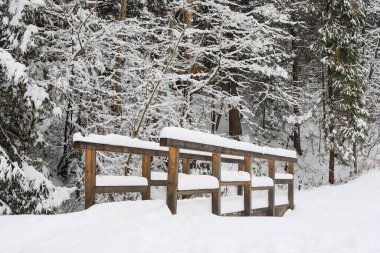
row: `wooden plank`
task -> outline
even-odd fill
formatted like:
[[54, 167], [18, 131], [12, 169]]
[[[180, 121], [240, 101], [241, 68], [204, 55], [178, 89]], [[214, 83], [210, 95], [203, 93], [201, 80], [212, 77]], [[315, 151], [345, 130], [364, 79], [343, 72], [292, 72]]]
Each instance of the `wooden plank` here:
[[[216, 215], [221, 215], [221, 198], [220, 183], [218, 191], [212, 192], [212, 213]], [[212, 175], [220, 180], [221, 174], [221, 155], [218, 153], [213, 153], [212, 156]]]
[[177, 210], [177, 199], [178, 179], [178, 175], [179, 153], [179, 148], [169, 147], [169, 159], [168, 174], [167, 191], [166, 202], [172, 214], [176, 214]]
[[140, 192], [145, 193], [149, 192], [149, 186], [96, 186], [95, 189], [95, 193], [119, 193], [136, 192]]
[[[142, 176], [148, 179], [148, 185], [151, 185], [151, 161], [152, 157], [149, 155], [143, 155], [142, 158]], [[142, 200], [150, 200], [150, 187], [148, 187], [149, 190], [145, 192], [142, 192]]]
[[187, 174], [189, 174], [190, 170], [190, 159], [182, 159], [182, 173]]
[[[275, 216], [275, 187], [274, 187], [268, 190], [268, 205], [269, 215], [271, 216]], [[269, 160], [269, 177], [273, 179], [274, 181], [275, 175], [275, 161], [273, 160]]]
[[[250, 216], [251, 214], [251, 206], [252, 208], [251, 197], [252, 192], [251, 189], [251, 182], [247, 182], [249, 183], [244, 186], [244, 212], [245, 216]], [[249, 173], [250, 177], [251, 177], [251, 166], [252, 158], [249, 156], [245, 156], [244, 159], [244, 168], [245, 172]]]
[[[162, 157], [169, 157], [169, 151], [151, 149], [131, 147], [125, 146], [94, 143], [77, 141], [73, 143], [74, 148], [79, 149], [86, 149], [99, 151], [106, 152], [125, 153], [141, 155], [146, 155]], [[178, 158], [184, 159], [204, 161], [211, 161], [213, 156], [209, 155], [205, 155], [189, 153], [180, 153]], [[237, 163], [243, 159], [225, 158], [222, 157], [222, 162], [229, 163]]]
[[86, 156], [85, 161], [86, 159], [85, 170], [85, 209], [87, 209], [92, 206], [95, 202], [95, 195], [96, 175], [96, 151], [87, 149], [85, 151]]
[[219, 189], [200, 189], [198, 190], [181, 190], [176, 193], [179, 195], [193, 195], [200, 194], [215, 193], [219, 192]]
[[231, 182], [220, 182], [220, 185], [223, 186], [239, 186], [243, 188], [243, 186], [251, 182], [249, 181], [235, 181]]
[[[239, 162], [238, 165], [238, 171], [244, 171], [244, 162]], [[238, 186], [238, 195], [241, 196], [243, 195], [243, 188], [242, 186]]]
[[222, 156], [221, 159], [222, 163], [230, 163], [234, 164], [240, 162], [242, 162], [243, 158], [243, 157], [240, 159], [227, 158]]
[[288, 185], [288, 198], [289, 208], [293, 210], [294, 210], [294, 177], [295, 166], [294, 162], [290, 162], [289, 165], [289, 173], [293, 175], [293, 179]]
[[275, 184], [289, 184], [293, 182], [293, 179], [276, 179], [274, 180]]
[[251, 188], [253, 192], [254, 191], [267, 190], [272, 189], [275, 187], [273, 186], [262, 186], [260, 187], [253, 187]]
[[160, 138], [160, 146], [168, 146], [175, 147], [183, 149], [197, 150], [199, 151], [216, 153], [223, 154], [241, 156], [248, 156], [257, 158], [262, 159], [267, 159], [281, 161], [297, 162], [297, 158], [283, 156], [281, 155], [276, 155], [266, 154], [255, 152], [245, 150], [241, 150], [233, 148], [229, 148], [218, 146], [192, 142], [174, 139], [166, 138]]
[[150, 183], [151, 186], [167, 186], [167, 180], [151, 180]]

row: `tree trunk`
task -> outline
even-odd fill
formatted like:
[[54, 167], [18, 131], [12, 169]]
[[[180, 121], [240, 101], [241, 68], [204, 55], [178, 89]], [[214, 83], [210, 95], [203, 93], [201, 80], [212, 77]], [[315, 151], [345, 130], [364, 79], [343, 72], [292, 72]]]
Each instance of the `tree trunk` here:
[[[72, 103], [73, 99], [71, 96], [68, 100], [67, 98], [68, 103], [66, 113], [66, 115], [63, 138], [64, 138], [63, 143], [63, 153], [57, 167], [57, 172], [58, 176], [62, 177], [62, 180], [65, 182], [68, 178], [68, 164], [69, 154], [72, 149], [72, 146], [70, 141], [72, 137], [72, 132], [73, 128], [72, 127], [73, 112]], [[75, 75], [74, 70], [74, 66], [71, 66], [70, 73], [71, 71], [71, 77], [69, 81], [69, 83], [70, 87], [74, 87], [74, 82], [73, 78]], [[75, 52], [74, 48], [75, 44], [74, 40], [72, 39], [71, 40], [71, 55], [74, 56]], [[73, 39], [74, 29], [71, 29], [71, 33]]]
[[335, 153], [333, 149], [330, 150], [329, 159], [329, 182], [330, 184], [334, 184], [335, 182], [335, 177], [334, 173], [335, 167], [334, 169], [335, 161]]
[[[293, 86], [297, 87], [299, 82], [299, 54], [297, 48], [296, 41], [294, 38], [292, 41], [292, 48], [296, 55], [293, 60], [292, 72], [293, 82]], [[294, 125], [293, 134], [293, 139], [294, 147], [298, 155], [302, 155], [301, 142], [300, 122], [296, 122]], [[295, 104], [293, 108], [293, 112], [295, 117], [298, 117], [300, 113], [300, 109], [298, 104]], [[295, 32], [293, 28], [292, 31], [293, 36], [295, 36]]]
[[218, 129], [220, 124], [221, 114], [216, 111], [215, 109], [215, 105], [212, 106], [213, 110], [211, 112], [211, 131], [214, 135]]
[[[329, 132], [330, 136], [328, 141], [329, 143], [330, 154], [329, 157], [329, 181], [330, 185], [335, 183], [335, 179], [334, 175], [335, 167], [334, 168], [335, 162], [335, 142], [334, 144], [335, 139], [333, 135], [332, 135], [334, 128], [334, 123], [330, 117], [329, 122]], [[332, 103], [333, 95], [333, 86], [332, 71], [330, 67], [328, 67], [328, 74], [327, 72], [328, 78], [328, 100], [330, 105], [329, 108], [329, 115], [331, 115], [335, 112], [331, 111], [333, 110], [331, 103]]]
[[[182, 91], [184, 98], [186, 102], [183, 107], [182, 110], [182, 116], [180, 122], [180, 126], [183, 127], [185, 126], [185, 122], [190, 125], [192, 124], [191, 111], [192, 95], [193, 94], [189, 92], [191, 89], [191, 81], [181, 81], [182, 83]], [[191, 27], [193, 23], [193, 13], [192, 9], [186, 6], [183, 10], [182, 15], [183, 13], [183, 21], [187, 28]], [[194, 56], [191, 51], [186, 51], [184, 53], [184, 57], [189, 61], [187, 62], [191, 63]], [[194, 67], [195, 66], [191, 66], [189, 69], [189, 73], [192, 74], [196, 74]], [[190, 44], [192, 43], [191, 38], [185, 36], [185, 38]], [[193, 1], [194, 0], [186, 0], [187, 4], [191, 5]]]
[[[122, 91], [121, 80], [121, 68], [124, 63], [124, 58], [120, 55], [122, 52], [121, 53], [119, 49], [119, 55], [116, 58], [115, 65], [115, 70], [114, 81], [115, 85], [114, 88], [117, 95], [117, 97], [115, 103], [111, 108], [113, 112], [116, 116], [121, 116], [122, 114], [122, 107], [119, 93], [123, 92]], [[122, 21], [125, 20], [126, 16], [127, 4], [128, 0], [121, 0], [120, 5], [121, 5], [120, 10], [118, 16], [118, 21]], [[117, 35], [118, 39], [122, 39], [122, 35]]]
[[358, 160], [357, 153], [357, 146], [354, 142], [353, 147], [353, 151], [354, 155], [353, 153], [354, 159], [354, 174], [357, 175], [358, 171], [358, 167], [357, 158]]
[[325, 140], [326, 139], [328, 134], [327, 130], [326, 113], [326, 104], [327, 94], [325, 82], [325, 69], [323, 65], [322, 67], [322, 114], [323, 112], [322, 119], [322, 124], [324, 136]]
[[[237, 107], [232, 105], [229, 111], [229, 135], [234, 137], [237, 139], [242, 135], [242, 131], [241, 122], [240, 113]], [[236, 96], [238, 95], [237, 90], [237, 86], [236, 82], [231, 82], [230, 90], [230, 94], [234, 96]]]
[[118, 21], [120, 21], [125, 20], [126, 16], [126, 13], [128, 0], [121, 0], [120, 3], [121, 7], [120, 5], [120, 10], [118, 16]]

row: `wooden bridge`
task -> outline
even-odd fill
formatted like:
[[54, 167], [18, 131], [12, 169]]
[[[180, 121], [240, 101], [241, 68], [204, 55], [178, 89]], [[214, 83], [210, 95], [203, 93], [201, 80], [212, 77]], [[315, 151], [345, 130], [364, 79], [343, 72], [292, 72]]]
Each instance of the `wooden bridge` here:
[[[212, 214], [221, 215], [221, 186], [238, 186], [238, 194], [243, 195], [244, 203], [244, 210], [241, 215], [261, 214], [266, 213], [271, 216], [276, 215], [275, 194], [275, 184], [288, 184], [288, 206], [277, 206], [277, 215], [282, 213], [289, 208], [294, 210], [294, 167], [297, 160], [296, 152], [289, 150], [258, 146], [250, 143], [227, 139], [216, 135], [174, 127], [167, 127], [162, 130], [160, 137], [160, 143], [138, 140], [126, 136], [114, 135], [91, 135], [84, 137], [78, 133], [74, 135], [74, 148], [85, 150], [86, 156], [85, 185], [85, 208], [87, 209], [95, 203], [95, 193], [116, 193], [141, 192], [143, 200], [150, 200], [150, 190], [152, 186], [167, 186], [166, 203], [173, 214], [177, 214], [177, 203], [178, 195], [186, 195], [211, 193], [212, 199]], [[96, 175], [96, 151], [136, 154], [142, 156], [142, 169], [141, 176], [106, 176]], [[212, 175], [199, 175], [189, 174], [190, 160], [211, 161]], [[268, 190], [268, 208], [261, 210], [252, 210], [252, 191]], [[253, 158], [267, 160], [269, 165], [268, 177], [257, 177], [251, 175], [251, 164]], [[152, 156], [168, 157], [168, 172], [151, 172], [151, 166]], [[288, 173], [276, 173], [275, 162], [287, 162]], [[221, 171], [221, 163], [229, 163], [238, 164], [238, 171]], [[180, 159], [182, 163], [182, 173], [179, 172]]]

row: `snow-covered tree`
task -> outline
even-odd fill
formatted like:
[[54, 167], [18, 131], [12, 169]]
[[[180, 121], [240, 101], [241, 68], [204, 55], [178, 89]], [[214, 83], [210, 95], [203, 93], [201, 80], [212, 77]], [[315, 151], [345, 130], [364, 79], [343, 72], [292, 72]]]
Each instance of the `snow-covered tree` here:
[[12, 0], [0, 3], [0, 96], [0, 183], [1, 193], [0, 198], [2, 206], [7, 206], [2, 212], [15, 214], [24, 213], [50, 213], [56, 211], [63, 201], [69, 199], [71, 192], [64, 188], [55, 187], [48, 179], [50, 173], [46, 169], [47, 162], [41, 159], [41, 155], [47, 144], [43, 134], [47, 129], [48, 122], [46, 118], [52, 116], [54, 103], [48, 93], [49, 85], [40, 64], [41, 48], [45, 38], [42, 33], [48, 23], [45, 11], [47, 7], [45, 1]]
[[367, 135], [367, 118], [368, 114], [366, 110], [365, 96], [366, 84], [365, 77], [366, 73], [362, 65], [363, 57], [363, 43], [362, 32], [365, 22], [364, 6], [362, 1], [344, 0], [340, 1], [331, 0], [317, 1], [314, 5], [314, 10], [322, 26], [319, 31], [319, 37], [313, 47], [321, 62], [326, 67], [327, 85], [325, 94], [326, 108], [326, 127], [328, 133], [326, 137], [327, 145], [329, 152], [329, 183], [335, 183], [334, 174], [335, 157], [337, 156], [340, 161], [347, 163], [356, 161], [358, 152], [358, 145], [366, 141]]
[[[47, 214], [56, 213], [61, 205], [66, 201], [70, 199], [70, 194], [76, 189], [74, 188], [69, 189], [67, 188], [54, 186], [45, 174], [38, 171], [32, 166], [22, 162], [21, 166], [16, 162], [11, 162], [4, 150], [0, 146], [0, 214], [23, 214], [27, 213], [32, 214]], [[47, 172], [45, 167], [44, 173]]]
[[366, 96], [368, 103], [367, 105], [369, 113], [369, 137], [368, 142], [366, 145], [368, 151], [366, 159], [368, 159], [367, 163], [369, 167], [377, 166], [376, 165], [380, 159], [380, 81], [380, 0], [374, 0], [372, 1], [368, 1], [366, 5], [366, 10], [367, 20], [364, 32], [365, 44], [365, 61], [364, 65], [368, 70], [366, 78], [368, 84], [368, 88], [366, 92]]

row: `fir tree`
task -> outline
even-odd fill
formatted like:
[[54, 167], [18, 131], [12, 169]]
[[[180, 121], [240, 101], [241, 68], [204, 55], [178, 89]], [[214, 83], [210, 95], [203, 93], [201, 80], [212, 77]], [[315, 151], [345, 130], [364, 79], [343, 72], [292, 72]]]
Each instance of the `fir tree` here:
[[365, 102], [364, 93], [366, 89], [365, 74], [362, 64], [363, 41], [362, 36], [362, 30], [365, 23], [365, 18], [362, 1], [344, 0], [325, 0], [320, 2], [316, 2], [313, 7], [315, 12], [321, 23], [320, 27], [318, 41], [312, 46], [321, 62], [325, 66], [327, 73], [327, 88], [324, 99], [327, 107], [326, 114], [326, 127], [328, 133], [326, 137], [327, 147], [329, 151], [329, 181], [332, 185], [335, 181], [334, 174], [335, 156], [343, 163], [356, 162], [357, 158], [358, 146], [366, 140], [367, 134], [367, 112], [365, 108]]

